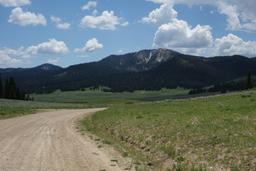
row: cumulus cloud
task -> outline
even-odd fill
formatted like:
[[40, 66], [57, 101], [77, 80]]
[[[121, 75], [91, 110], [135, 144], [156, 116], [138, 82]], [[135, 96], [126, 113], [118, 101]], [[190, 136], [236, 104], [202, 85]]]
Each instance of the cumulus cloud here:
[[6, 54], [4, 50], [0, 50], [0, 66], [4, 67], [8, 67], [13, 66], [21, 62], [19, 59], [14, 58], [10, 57], [7, 53]]
[[[150, 12], [148, 16], [143, 18], [142, 20], [147, 23], [151, 23], [159, 25], [154, 37], [153, 46], [157, 48], [165, 48], [178, 49], [184, 51], [191, 51], [191, 49], [208, 47], [212, 44], [213, 40], [211, 31], [211, 27], [207, 25], [205, 26], [198, 25], [194, 28], [189, 25], [186, 21], [177, 19], [177, 13], [174, 9], [172, 3], [163, 3], [160, 7]], [[154, 2], [163, 2], [158, 0]]]
[[227, 55], [243, 55], [249, 57], [256, 57], [256, 41], [246, 41], [233, 34], [228, 34], [228, 35], [214, 40], [211, 31], [211, 27], [207, 25], [203, 26], [199, 25], [192, 27], [185, 21], [177, 18], [178, 13], [173, 8], [175, 4], [184, 4], [189, 6], [198, 5], [212, 5], [216, 7], [217, 11], [221, 14], [226, 15], [228, 24], [227, 29], [230, 30], [256, 30], [256, 12], [251, 6], [255, 4], [256, 1], [248, 0], [248, 4], [241, 0], [236, 0], [232, 1], [226, 0], [221, 1], [219, 0], [214, 1], [210, 0], [189, 0], [191, 1], [183, 0], [146, 0], [160, 4], [160, 7], [150, 12], [148, 16], [143, 18], [142, 20], [147, 23], [160, 24], [154, 36], [153, 46], [157, 48], [170, 48], [185, 53], [204, 56]]
[[22, 62], [27, 60], [30, 56], [31, 55], [27, 54], [26, 55], [25, 48], [22, 47], [17, 49], [5, 48], [0, 48], [0, 66], [5, 68], [8, 67], [13, 67], [17, 65], [18, 64], [22, 63]]
[[24, 12], [21, 7], [16, 7], [18, 8], [13, 9], [9, 18], [8, 22], [11, 23], [17, 24], [22, 26], [33, 25], [33, 26], [40, 25], [47, 25], [47, 22], [45, 18], [42, 14], [38, 14], [30, 12]]
[[63, 20], [58, 17], [52, 16], [51, 15], [51, 20], [55, 25], [58, 29], [66, 30], [70, 28], [71, 24], [67, 22], [61, 21]]
[[89, 10], [97, 7], [97, 2], [95, 1], [88, 1], [83, 7], [82, 5], [82, 10]]
[[114, 30], [118, 27], [116, 26], [124, 26], [128, 25], [128, 22], [123, 20], [121, 17], [115, 16], [114, 12], [112, 11], [103, 11], [101, 15], [97, 16], [93, 15], [89, 15], [82, 18], [81, 23], [80, 23], [82, 27], [87, 28], [91, 28], [103, 30]]
[[61, 55], [65, 54], [69, 52], [69, 50], [65, 43], [66, 42], [55, 40], [57, 39], [50, 39], [49, 41], [41, 43], [37, 45], [33, 45], [26, 48], [25, 47], [21, 47], [17, 49], [5, 48], [0, 48], [0, 65], [12, 66], [18, 63], [20, 63], [28, 61], [33, 57], [34, 57], [37, 55]]
[[255, 21], [256, 15], [256, 9], [255, 11], [256, 1], [254, 0], [245, 0], [247, 1], [241, 0], [214, 0], [216, 1], [210, 0], [159, 0], [147, 0], [155, 3], [162, 4], [167, 4], [171, 5], [180, 4], [184, 4], [189, 6], [198, 5], [210, 5], [215, 6], [218, 10], [219, 13], [225, 15], [227, 19], [227, 29], [229, 30], [233, 30], [238, 31], [236, 30], [249, 31], [256, 31], [256, 19]]
[[69, 50], [65, 43], [66, 42], [55, 40], [57, 39], [51, 39], [47, 42], [44, 42], [34, 46], [31, 46], [27, 48], [27, 52], [31, 54], [39, 54], [37, 53], [44, 54], [64, 54], [68, 52]]
[[16, 7], [20, 6], [29, 5], [31, 3], [30, 0], [0, 0], [0, 5], [4, 6], [5, 7]]
[[197, 25], [196, 27], [192, 28], [188, 24], [188, 23], [182, 20], [179, 20], [175, 19], [174, 21], [160, 26], [155, 34], [154, 41], [154, 45], [155, 47], [176, 48], [200, 48], [210, 46], [213, 40], [213, 38], [211, 32], [211, 27], [209, 26], [205, 26]]
[[245, 41], [237, 36], [233, 34], [228, 34], [228, 35], [221, 38], [216, 39], [214, 49], [217, 50], [217, 55], [243, 55], [249, 57], [256, 57], [256, 41]]
[[83, 48], [81, 48], [75, 49], [75, 52], [78, 53], [88, 53], [88, 52], [90, 53], [102, 48], [103, 48], [103, 44], [99, 43], [99, 41], [95, 38], [91, 38], [93, 39], [88, 40], [85, 44]]
[[161, 8], [158, 8], [149, 13], [149, 15], [148, 16], [143, 18], [142, 21], [146, 23], [147, 23], [160, 24], [158, 25], [163, 24], [169, 22], [173, 19], [177, 17], [177, 11], [174, 10], [171, 6], [167, 4], [164, 4], [159, 7]]

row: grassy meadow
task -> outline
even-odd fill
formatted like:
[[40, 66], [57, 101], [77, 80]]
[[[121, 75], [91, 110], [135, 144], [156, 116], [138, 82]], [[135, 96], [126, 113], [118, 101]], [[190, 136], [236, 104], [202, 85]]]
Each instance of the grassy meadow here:
[[107, 106], [123, 104], [129, 104], [141, 102], [155, 101], [159, 100], [170, 99], [186, 96], [187, 95], [189, 90], [179, 88], [175, 89], [164, 89], [157, 91], [145, 91], [125, 92], [119, 93], [105, 92], [98, 90], [73, 91], [67, 91], [65, 92], [57, 91], [53, 93], [49, 94], [37, 94], [31, 95], [34, 97], [35, 101], [50, 102], [67, 103], [72, 103], [70, 104], [78, 103], [87, 104], [87, 105], [104, 107]]
[[[33, 94], [34, 101], [26, 101], [6, 100], [0, 99], [0, 119], [4, 119], [12, 117], [35, 113], [38, 109], [59, 109], [68, 108], [75, 109], [80, 108], [103, 107], [108, 107], [107, 110], [96, 113], [88, 118], [84, 118], [80, 123], [81, 129], [91, 132], [101, 139], [102, 143], [114, 145], [125, 156], [132, 157], [138, 170], [175, 170], [179, 171], [188, 170], [229, 170], [233, 171], [244, 170], [253, 170], [256, 166], [256, 92], [255, 90], [208, 97], [188, 98], [187, 94], [188, 90], [181, 89], [169, 90], [164, 89], [160, 91], [138, 91], [131, 93], [127, 92], [121, 93], [114, 93], [98, 91], [77, 91], [63, 92], [57, 91], [50, 94]], [[186, 97], [188, 99], [177, 99]]]
[[256, 167], [255, 155], [256, 157], [256, 91], [249, 91], [247, 92], [235, 93], [219, 96], [182, 100], [151, 102], [143, 104], [120, 105], [101, 112], [97, 113], [89, 118], [85, 118], [81, 123], [86, 129], [102, 138], [102, 141], [107, 142], [119, 148], [125, 156], [129, 155], [135, 159], [138, 170], [155, 170], [159, 169], [166, 170], [224, 170], [228, 169], [233, 171], [238, 170], [254, 170]]
[[173, 98], [187, 95], [189, 90], [178, 88], [180, 89], [167, 90], [169, 89], [164, 89], [160, 91], [137, 91], [132, 93], [126, 92], [122, 93], [118, 93], [104, 92], [99, 90], [71, 91], [63, 92], [59, 91], [49, 94], [33, 94], [34, 101], [28, 101], [8, 100], [0, 99], [0, 119], [3, 119], [12, 117], [21, 116], [27, 114], [35, 113], [39, 109], [63, 109], [67, 108], [71, 109], [84, 108], [101, 107], [121, 105], [127, 104], [141, 103], [143, 102], [160, 100]]

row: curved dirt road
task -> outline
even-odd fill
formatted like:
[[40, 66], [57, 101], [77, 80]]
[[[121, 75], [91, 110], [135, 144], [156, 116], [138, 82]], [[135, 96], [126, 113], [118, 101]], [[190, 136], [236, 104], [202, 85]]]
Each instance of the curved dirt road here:
[[92, 171], [109, 170], [113, 171], [118, 170], [123, 170], [126, 169], [116, 163], [123, 159], [116, 160], [116, 156], [97, 146], [98, 145], [86, 135], [83, 136], [74, 129], [74, 121], [80, 117], [102, 109], [84, 109], [82, 110], [62, 110], [47, 112], [16, 118], [4, 120], [0, 120], [0, 171], [87, 171], [85, 170]]

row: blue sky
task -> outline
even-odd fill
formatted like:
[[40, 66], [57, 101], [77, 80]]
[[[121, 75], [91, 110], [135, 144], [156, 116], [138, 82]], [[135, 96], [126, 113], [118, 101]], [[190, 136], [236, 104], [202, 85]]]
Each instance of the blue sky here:
[[47, 0], [0, 0], [0, 68], [13, 67], [32, 67], [47, 62], [63, 66], [99, 60], [111, 54], [119, 54], [136, 51], [143, 49], [160, 48], [167, 48], [190, 54], [207, 56], [228, 55], [240, 54], [250, 57], [256, 57], [256, 13], [252, 6], [256, 6], [255, 0], [221, 0], [212, 1], [210, 0], [193, 0], [189, 1], [183, 0], [94, 0], [90, 1], [82, 0], [57, 0], [53, 1]]

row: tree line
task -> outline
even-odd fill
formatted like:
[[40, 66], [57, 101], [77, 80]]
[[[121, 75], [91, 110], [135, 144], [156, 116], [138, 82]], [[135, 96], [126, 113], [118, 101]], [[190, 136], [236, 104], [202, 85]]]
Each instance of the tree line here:
[[21, 100], [31, 100], [30, 96], [26, 94], [18, 88], [15, 79], [12, 77], [10, 77], [3, 80], [0, 74], [0, 98], [10, 99]]
[[194, 89], [192, 89], [189, 93], [190, 95], [195, 94], [212, 93], [220, 92], [223, 93], [229, 92], [236, 91], [248, 90], [254, 88], [255, 84], [254, 86], [255, 79], [254, 81], [252, 74], [250, 72], [247, 76], [247, 78], [245, 79], [234, 81], [224, 82], [226, 83], [215, 84], [214, 86], [208, 87], [207, 88], [201, 87]]

